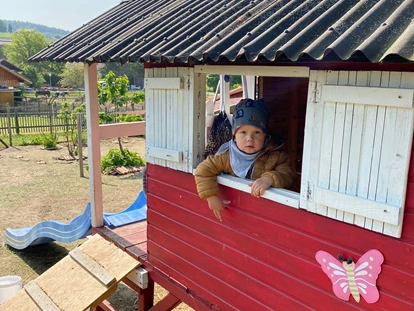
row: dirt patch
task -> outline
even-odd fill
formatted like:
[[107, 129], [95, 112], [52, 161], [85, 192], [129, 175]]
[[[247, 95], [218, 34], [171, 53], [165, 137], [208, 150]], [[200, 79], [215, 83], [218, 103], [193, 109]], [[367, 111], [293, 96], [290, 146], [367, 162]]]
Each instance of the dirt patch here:
[[[6, 228], [21, 228], [31, 226], [45, 220], [55, 220], [67, 223], [83, 212], [89, 200], [89, 182], [87, 171], [84, 178], [80, 177], [78, 161], [62, 161], [57, 158], [67, 156], [67, 150], [63, 147], [56, 150], [42, 150], [40, 146], [20, 146], [0, 149], [0, 242], [4, 241], [4, 232]], [[0, 276], [7, 275], [18, 275], [22, 277], [24, 285], [35, 278], [68, 254], [70, 250], [81, 244], [85, 240], [78, 240], [71, 243], [52, 243], [31, 247], [21, 251], [17, 251], [6, 246], [0, 248]], [[118, 212], [127, 208], [136, 198], [142, 188], [142, 174], [139, 172], [131, 174], [117, 176], [107, 175], [102, 175], [103, 192], [103, 204], [105, 212]], [[117, 293], [111, 296], [110, 300], [119, 311], [131, 311], [135, 310], [133, 303], [136, 299], [136, 294], [126, 286], [120, 285]], [[124, 148], [135, 151], [145, 159], [145, 138], [128, 138], [123, 141]], [[101, 155], [105, 155], [110, 148], [117, 148], [117, 140], [103, 140], [101, 144]], [[157, 300], [161, 299], [165, 292], [158, 286], [155, 295]], [[182, 304], [175, 309], [188, 311], [192, 309]], [[87, 156], [86, 147], [83, 154]]]

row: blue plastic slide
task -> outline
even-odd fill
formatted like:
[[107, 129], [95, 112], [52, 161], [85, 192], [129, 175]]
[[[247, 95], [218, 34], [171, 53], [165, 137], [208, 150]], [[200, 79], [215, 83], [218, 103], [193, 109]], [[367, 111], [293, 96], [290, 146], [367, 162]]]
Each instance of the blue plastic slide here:
[[75, 218], [68, 224], [57, 221], [50, 220], [41, 222], [32, 227], [13, 229], [7, 228], [5, 232], [5, 238], [6, 236], [5, 244], [20, 250], [32, 245], [47, 243], [52, 241], [67, 242], [71, 242], [86, 236], [91, 227], [91, 207], [89, 202], [83, 214]]
[[138, 196], [134, 203], [132, 203], [130, 207], [123, 211], [118, 213], [104, 213], [104, 224], [111, 228], [117, 227], [146, 219], [147, 211], [147, 204], [145, 195], [143, 191], [141, 191]]
[[[68, 224], [57, 221], [50, 220], [41, 222], [32, 227], [13, 229], [7, 228], [5, 232], [5, 244], [19, 250], [24, 249], [31, 245], [35, 245], [57, 241], [66, 243], [71, 242], [84, 237], [90, 233], [91, 225], [91, 208], [90, 203], [88, 203], [83, 214], [75, 218]], [[146, 219], [147, 209], [146, 198], [144, 192], [140, 192], [137, 198], [133, 204], [122, 212], [116, 213], [104, 213], [104, 224], [109, 227], [113, 228], [135, 222], [141, 221]]]

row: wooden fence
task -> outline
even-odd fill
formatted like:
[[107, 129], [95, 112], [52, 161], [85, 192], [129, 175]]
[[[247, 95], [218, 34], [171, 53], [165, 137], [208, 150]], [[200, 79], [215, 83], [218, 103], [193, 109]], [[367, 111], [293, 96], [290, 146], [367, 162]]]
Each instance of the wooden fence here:
[[53, 109], [51, 106], [50, 109], [43, 111], [30, 112], [24, 111], [19, 111], [16, 109], [9, 109], [5, 112], [0, 112], [0, 134], [6, 134], [10, 135], [17, 134], [38, 133], [51, 132], [59, 132], [68, 131], [71, 126], [76, 126], [76, 122], [68, 119], [57, 118], [58, 112]]

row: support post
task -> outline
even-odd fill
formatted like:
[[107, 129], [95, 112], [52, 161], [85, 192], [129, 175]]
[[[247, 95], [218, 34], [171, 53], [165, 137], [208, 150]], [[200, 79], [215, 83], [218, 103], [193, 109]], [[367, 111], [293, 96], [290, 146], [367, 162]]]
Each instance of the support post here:
[[145, 289], [140, 289], [139, 287], [138, 296], [138, 307], [137, 311], [147, 311], [151, 309], [153, 305], [154, 301], [154, 282], [150, 279], [148, 282], [148, 287]]
[[77, 124], [78, 144], [78, 154], [80, 173], [80, 177], [84, 177], [83, 160], [83, 150], [82, 131], [82, 115], [83, 114], [79, 113], [77, 115]]
[[9, 145], [12, 146], [12, 137], [11, 124], [10, 107], [8, 103], [7, 105], [7, 117], [8, 127], [9, 141]]
[[97, 78], [96, 64], [90, 64], [92, 65], [85, 64], [84, 67], [85, 91], [87, 122], [88, 154], [89, 178], [92, 214], [92, 227], [99, 227], [103, 226], [103, 214], [102, 191], [102, 181], [100, 159], [101, 159], [100, 146], [99, 119], [99, 106], [98, 101]]

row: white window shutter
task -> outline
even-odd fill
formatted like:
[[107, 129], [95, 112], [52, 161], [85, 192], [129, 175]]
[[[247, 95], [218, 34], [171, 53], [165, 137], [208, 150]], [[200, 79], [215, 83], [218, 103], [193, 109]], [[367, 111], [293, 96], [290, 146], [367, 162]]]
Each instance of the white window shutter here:
[[361, 219], [365, 221], [385, 223], [378, 231], [373, 225], [371, 229], [396, 237], [401, 237], [402, 222], [413, 133], [413, 89], [388, 88], [365, 86], [353, 86], [327, 85], [325, 81], [321, 82], [310, 82], [305, 132], [304, 160], [302, 174], [301, 197], [300, 207], [325, 216], [360, 225]]
[[152, 164], [192, 173], [194, 167], [199, 163], [203, 153], [205, 142], [198, 138], [204, 136], [205, 127], [204, 118], [199, 117], [205, 115], [205, 79], [204, 74], [194, 74], [193, 68], [175, 67], [149, 68], [145, 70], [146, 88], [145, 98], [146, 102], [146, 161]]

